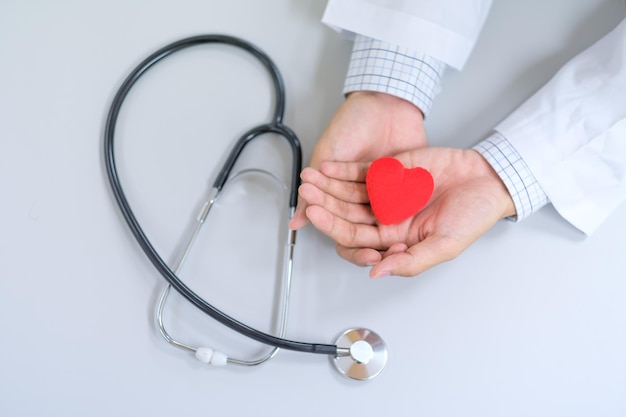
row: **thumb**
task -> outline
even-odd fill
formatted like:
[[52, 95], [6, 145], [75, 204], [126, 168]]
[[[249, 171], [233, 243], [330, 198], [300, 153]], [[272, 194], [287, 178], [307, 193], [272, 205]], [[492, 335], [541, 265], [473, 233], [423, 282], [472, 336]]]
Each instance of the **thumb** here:
[[413, 277], [433, 267], [438, 264], [454, 259], [460, 252], [456, 247], [452, 239], [439, 236], [432, 236], [407, 249], [406, 251], [393, 253], [387, 256], [380, 262], [373, 267], [370, 272], [370, 278], [380, 278], [390, 276], [394, 276]]

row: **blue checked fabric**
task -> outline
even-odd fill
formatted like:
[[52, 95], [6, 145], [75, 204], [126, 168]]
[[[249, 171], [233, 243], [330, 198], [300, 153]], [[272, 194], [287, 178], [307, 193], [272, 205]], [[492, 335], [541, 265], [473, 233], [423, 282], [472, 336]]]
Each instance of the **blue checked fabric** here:
[[422, 53], [417, 53], [401, 47], [360, 35], [356, 35], [344, 88], [344, 94], [357, 91], [372, 91], [390, 94], [406, 100], [417, 106], [426, 116], [430, 110], [434, 98], [439, 91], [442, 76], [446, 66], [443, 62]]
[[524, 161], [515, 149], [502, 134], [496, 131], [492, 135], [472, 148], [479, 152], [490, 164], [495, 170], [503, 181], [513, 200], [517, 215], [510, 220], [518, 221], [522, 220], [538, 210], [550, 201], [541, 187]]

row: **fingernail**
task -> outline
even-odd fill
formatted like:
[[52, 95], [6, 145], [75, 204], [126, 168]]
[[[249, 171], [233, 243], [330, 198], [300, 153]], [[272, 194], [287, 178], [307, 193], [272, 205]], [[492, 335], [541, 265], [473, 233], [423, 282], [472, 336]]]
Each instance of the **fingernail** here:
[[392, 274], [391, 273], [390, 271], [382, 271], [371, 277], [375, 279], [381, 278], [388, 277]]

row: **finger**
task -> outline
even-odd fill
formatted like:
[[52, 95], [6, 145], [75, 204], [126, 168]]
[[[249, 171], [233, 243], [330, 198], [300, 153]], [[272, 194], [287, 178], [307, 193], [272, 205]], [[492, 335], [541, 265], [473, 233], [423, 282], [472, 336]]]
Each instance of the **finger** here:
[[370, 163], [368, 162], [325, 162], [320, 165], [319, 171], [328, 177], [344, 181], [365, 182], [366, 176]]
[[337, 199], [331, 195], [324, 192], [311, 183], [303, 183], [299, 189], [299, 194], [308, 204], [321, 206], [333, 214], [353, 223], [375, 224], [376, 220], [369, 206], [351, 203]]
[[289, 229], [293, 230], [297, 230], [303, 227], [307, 224], [309, 220], [306, 216], [306, 208], [308, 207], [308, 203], [299, 195], [297, 205], [294, 214], [290, 220], [288, 226]]
[[331, 178], [312, 168], [308, 167], [303, 170], [301, 174], [301, 179], [306, 183], [311, 183], [326, 193], [330, 194], [336, 198], [347, 202], [364, 204], [369, 202], [365, 185], [366, 184], [357, 182], [339, 180]]
[[350, 248], [336, 243], [336, 250], [339, 256], [348, 261], [358, 266], [372, 266], [380, 262], [382, 258], [380, 252], [374, 249], [368, 248]]
[[[340, 179], [341, 173], [346, 179], [352, 177], [364, 181], [365, 175], [369, 164], [365, 163], [336, 163], [330, 162], [321, 164], [324, 166], [329, 165], [329, 173], [339, 175], [334, 179]], [[305, 226], [309, 221], [306, 215], [306, 209], [310, 203], [299, 193], [298, 202], [295, 212], [288, 225], [291, 230], [297, 230]], [[353, 221], [358, 222], [369, 223], [373, 223], [373, 216], [365, 207], [356, 211]], [[309, 180], [322, 182], [325, 180], [317, 175], [314, 168], [305, 168], [301, 174], [301, 178], [305, 181]], [[356, 201], [366, 200], [364, 202], [368, 201], [366, 190], [357, 189]], [[344, 210], [343, 218], [348, 218], [346, 214]], [[367, 214], [362, 212], [367, 210]], [[350, 197], [354, 197], [353, 193]], [[317, 204], [324, 205], [318, 202]]]
[[307, 217], [316, 228], [339, 244], [345, 246], [355, 248], [371, 248], [377, 250], [388, 249], [382, 246], [379, 230], [376, 226], [352, 223], [336, 216], [321, 206], [309, 205], [306, 211]]
[[379, 278], [393, 275], [407, 277], [413, 277], [439, 264], [450, 260], [456, 257], [461, 251], [453, 239], [436, 236], [438, 237], [429, 237], [405, 251], [391, 254], [383, 258], [381, 262], [374, 266], [370, 272], [370, 277], [375, 278]]

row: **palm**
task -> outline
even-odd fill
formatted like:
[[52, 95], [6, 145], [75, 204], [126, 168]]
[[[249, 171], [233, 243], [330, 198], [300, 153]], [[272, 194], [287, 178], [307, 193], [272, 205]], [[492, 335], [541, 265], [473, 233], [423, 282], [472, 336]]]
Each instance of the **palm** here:
[[435, 191], [428, 205], [417, 215], [398, 224], [386, 226], [377, 223], [368, 207], [363, 204], [367, 202], [364, 180], [367, 164], [327, 164], [321, 167], [322, 173], [307, 172], [305, 176], [311, 182], [303, 186], [302, 193], [312, 205], [306, 213], [315, 226], [336, 241], [339, 254], [354, 263], [361, 265], [375, 265], [371, 272], [372, 277], [390, 273], [407, 276], [415, 275], [437, 264], [455, 257], [501, 218], [515, 213], [507, 191], [495, 173], [479, 154], [473, 151], [438, 148], [425, 148], [396, 156], [408, 167], [421, 166], [429, 169], [435, 180]]

